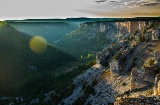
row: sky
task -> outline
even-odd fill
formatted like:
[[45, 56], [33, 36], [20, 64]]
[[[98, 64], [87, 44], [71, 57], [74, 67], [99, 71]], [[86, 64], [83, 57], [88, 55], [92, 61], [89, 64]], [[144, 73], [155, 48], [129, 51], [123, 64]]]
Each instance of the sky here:
[[122, 17], [133, 17], [148, 16], [146, 17], [155, 16], [160, 16], [160, 0], [1, 0], [0, 13], [0, 20], [19, 19], [39, 19], [62, 18], [81, 17], [99, 18]]

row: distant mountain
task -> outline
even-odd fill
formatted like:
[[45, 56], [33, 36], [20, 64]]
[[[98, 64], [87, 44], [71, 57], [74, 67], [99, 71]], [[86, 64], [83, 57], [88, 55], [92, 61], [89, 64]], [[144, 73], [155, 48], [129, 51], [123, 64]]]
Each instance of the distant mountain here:
[[[50, 45], [47, 45], [47, 48], [45, 52], [41, 53], [37, 53], [33, 52], [29, 46], [29, 43], [32, 37], [24, 33], [17, 31], [16, 29], [5, 23], [0, 23], [0, 74], [0, 94], [3, 95], [7, 95], [6, 94], [10, 95], [13, 93], [17, 94], [19, 93], [23, 94], [23, 92], [27, 92], [28, 94], [33, 90], [29, 90], [36, 88], [40, 82], [41, 81], [41, 85], [46, 82], [42, 82], [41, 79], [43, 79], [47, 82], [47, 77], [48, 78], [51, 78], [49, 74], [49, 77], [47, 71], [49, 70], [53, 70], [58, 67], [63, 65], [76, 60], [75, 58], [70, 55], [59, 50]], [[46, 75], [46, 81], [44, 78]], [[35, 84], [34, 85], [34, 86], [31, 85]]]
[[147, 20], [152, 20], [150, 19], [155, 20], [160, 20], [160, 17], [142, 17], [128, 18], [90, 18], [84, 17], [80, 17], [78, 18], [68, 18], [64, 19], [60, 18], [54, 19], [32, 19], [18, 20], [6, 20], [6, 22], [76, 22], [80, 23], [91, 22], [95, 22], [102, 21], [109, 22], [124, 21], [130, 21], [134, 20], [132, 21]]
[[11, 22], [7, 23], [9, 24], [13, 27], [20, 31], [28, 34], [33, 36], [38, 35], [42, 36], [46, 39], [48, 43], [53, 44], [54, 44], [54, 42], [59, 40], [65, 35], [68, 33], [72, 32], [71, 31], [76, 29], [77, 27], [78, 29], [78, 24], [76, 23], [59, 22], [58, 22]]

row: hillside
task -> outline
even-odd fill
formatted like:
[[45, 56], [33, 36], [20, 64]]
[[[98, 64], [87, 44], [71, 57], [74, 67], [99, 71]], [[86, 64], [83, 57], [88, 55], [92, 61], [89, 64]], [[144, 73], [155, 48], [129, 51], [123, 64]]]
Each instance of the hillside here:
[[[18, 96], [19, 99], [23, 99], [25, 100], [18, 101], [14, 98], [6, 97], [8, 98], [1, 97], [0, 104], [8, 105], [8, 102], [15, 101], [14, 103], [18, 104], [22, 104], [32, 105], [36, 104], [41, 105], [45, 104], [50, 105], [110, 105], [114, 104], [119, 105], [135, 104], [136, 103], [153, 105], [154, 104], [160, 103], [160, 87], [160, 42], [160, 22], [158, 21], [148, 20], [150, 21], [138, 21], [110, 22], [112, 23], [105, 22], [101, 22], [87, 23], [81, 24], [79, 28], [66, 35], [63, 39], [56, 43], [56, 47], [57, 46], [62, 49], [79, 58], [90, 58], [94, 59], [95, 55], [96, 61], [94, 60], [88, 63], [77, 62], [63, 63], [67, 65], [60, 66], [57, 63], [56, 69], [54, 69], [53, 64], [48, 61], [43, 62], [39, 65], [39, 60], [37, 61], [36, 60], [41, 58], [47, 51], [41, 54], [35, 53], [33, 54], [42, 56], [39, 58], [35, 58], [30, 61], [26, 58], [30, 62], [38, 62], [36, 66], [34, 65], [30, 66], [31, 69], [26, 78], [18, 83], [11, 89], [15, 96], [13, 97]], [[44, 62], [47, 66], [41, 66]], [[42, 70], [39, 70], [38, 66], [42, 68]], [[60, 54], [57, 59], [62, 57]], [[117, 36], [117, 33], [122, 33]], [[63, 57], [60, 62], [65, 58]], [[10, 32], [6, 31], [2, 33]], [[68, 59], [70, 62], [70, 56]], [[20, 94], [21, 91], [24, 94]], [[20, 62], [21, 66], [23, 64]], [[50, 64], [53, 66], [48, 66]]]
[[[113, 104], [120, 105], [125, 105], [137, 103], [136, 105], [143, 103], [151, 105], [155, 104], [160, 102], [159, 93], [159, 85], [160, 77], [159, 79], [160, 67], [160, 25], [158, 22], [150, 25], [145, 28], [146, 31], [140, 30], [136, 33], [133, 32], [128, 38], [122, 40], [118, 43], [111, 46], [103, 49], [103, 51], [97, 53], [96, 62], [97, 64], [90, 68], [73, 79], [73, 84], [76, 86], [72, 94], [68, 97], [62, 100], [60, 104], [64, 104], [66, 105], [70, 104], [75, 105], [98, 105], [102, 104], [107, 105]], [[148, 32], [152, 32], [149, 35]]]
[[23, 22], [8, 22], [8, 24], [9, 24], [13, 27], [20, 31], [33, 36], [38, 35], [42, 36], [46, 39], [49, 44], [53, 44], [57, 41], [61, 39], [62, 37], [68, 33], [72, 32], [71, 31], [76, 29], [77, 27], [78, 29], [78, 25], [75, 23], [59, 22], [38, 22], [40, 21], [34, 22], [25, 22], [21, 21]]
[[7, 24], [1, 22], [0, 25], [0, 57], [1, 55], [0, 62], [0, 94], [3, 95], [19, 95], [21, 96], [25, 94], [26, 96], [29, 95], [33, 94], [33, 90], [35, 91], [36, 88], [41, 90], [41, 92], [45, 91], [48, 89], [42, 91], [41, 89], [43, 89], [44, 85], [48, 85], [48, 82], [44, 82], [52, 78], [50, 74], [51, 71], [55, 71], [53, 70], [58, 67], [76, 60], [74, 57], [57, 49], [52, 46], [47, 44], [47, 46], [46, 50], [42, 53], [37, 53], [33, 52], [29, 46], [29, 43], [32, 38], [32, 37], [24, 33], [18, 31], [14, 28]]
[[[114, 33], [116, 33], [114, 25], [114, 23], [102, 22], [91, 22], [89, 23], [85, 23], [81, 24], [79, 28], [64, 36], [60, 41], [56, 43], [56, 47], [57, 46], [65, 51], [70, 52], [68, 53], [72, 54], [78, 58], [88, 58], [88, 56], [89, 54], [92, 59], [95, 58], [95, 53], [102, 50], [103, 48], [109, 44], [110, 44], [115, 40]], [[109, 27], [114, 29], [105, 29], [101, 31], [100, 27], [101, 23], [105, 25], [107, 25], [111, 26]]]

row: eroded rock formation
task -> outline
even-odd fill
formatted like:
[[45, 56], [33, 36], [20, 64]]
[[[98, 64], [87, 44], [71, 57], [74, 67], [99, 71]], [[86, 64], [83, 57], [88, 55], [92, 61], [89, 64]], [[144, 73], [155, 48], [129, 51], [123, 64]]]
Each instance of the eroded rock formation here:
[[140, 69], [136, 67], [134, 67], [133, 69], [132, 67], [131, 78], [131, 85], [130, 89], [131, 91], [135, 89], [141, 88], [145, 86], [144, 83], [145, 73], [145, 69]]
[[115, 59], [113, 59], [110, 63], [110, 67], [111, 75], [112, 77], [119, 76], [119, 61]]

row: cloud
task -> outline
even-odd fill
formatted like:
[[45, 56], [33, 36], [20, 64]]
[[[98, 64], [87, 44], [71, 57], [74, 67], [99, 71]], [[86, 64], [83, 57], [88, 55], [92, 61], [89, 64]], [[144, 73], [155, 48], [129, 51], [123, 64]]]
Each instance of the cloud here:
[[159, 4], [160, 4], [160, 0], [130, 0], [132, 1], [124, 0], [99, 0], [95, 2], [102, 3], [106, 3], [110, 5], [122, 7], [122, 6], [125, 7], [129, 7], [134, 8], [135, 7], [150, 6], [155, 6]]
[[160, 0], [138, 0], [136, 1], [132, 1], [125, 3], [128, 5], [126, 6], [136, 7], [149, 6], [155, 6], [159, 4], [160, 4]]

